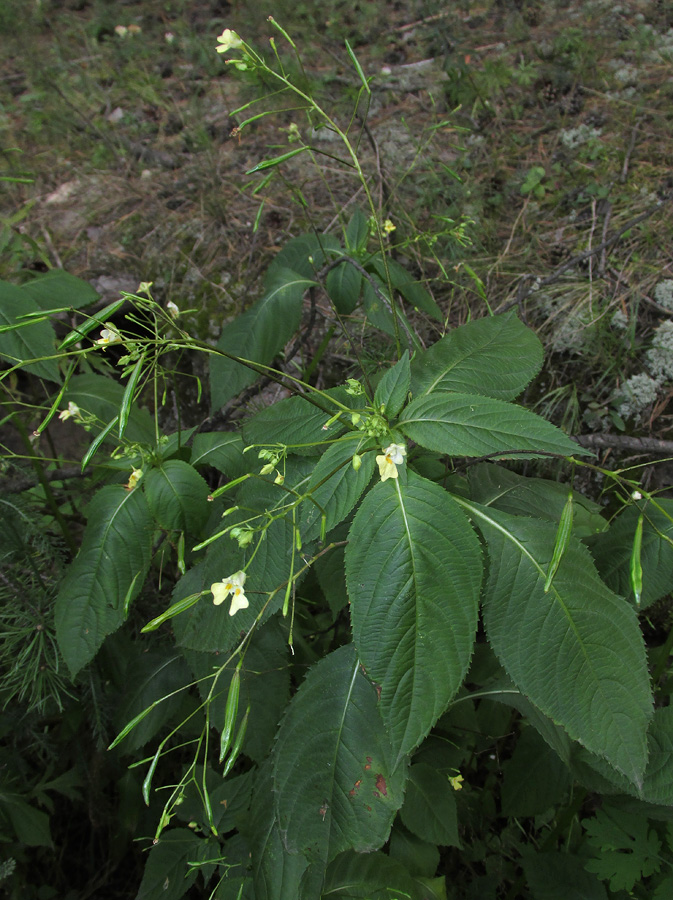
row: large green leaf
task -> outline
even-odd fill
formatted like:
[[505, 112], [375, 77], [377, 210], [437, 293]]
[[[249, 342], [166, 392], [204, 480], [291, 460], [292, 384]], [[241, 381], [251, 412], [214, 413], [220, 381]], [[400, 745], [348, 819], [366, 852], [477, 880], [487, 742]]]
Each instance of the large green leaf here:
[[362, 289], [363, 276], [349, 262], [345, 262], [328, 272], [326, 280], [326, 289], [329, 297], [340, 314], [349, 315], [357, 306]]
[[94, 289], [90, 283], [68, 273], [61, 269], [54, 269], [20, 286], [21, 290], [28, 294], [40, 308], [45, 310], [66, 307], [77, 309], [90, 305], [100, 298], [100, 294]]
[[[127, 723], [146, 709], [172, 692], [178, 690], [190, 681], [189, 672], [182, 658], [174, 652], [170, 654], [154, 651], [147, 651], [133, 655], [130, 647], [127, 655], [122, 661], [128, 662], [123, 676], [126, 687], [122, 695], [122, 699], [115, 713], [115, 726], [120, 732]], [[157, 704], [126, 737], [120, 748], [123, 753], [133, 753], [143, 746], [158, 732], [174, 713], [182, 698], [179, 696]]]
[[[245, 424], [243, 430], [244, 441], [249, 444], [268, 445], [281, 444], [291, 448], [293, 453], [320, 453], [320, 447], [315, 445], [323, 441], [332, 440], [344, 430], [344, 426], [339, 419], [328, 423], [344, 406], [355, 410], [363, 407], [365, 400], [361, 397], [353, 397], [347, 394], [344, 388], [339, 387], [315, 396], [318, 406], [301, 396], [296, 396], [284, 399], [264, 409]], [[331, 397], [336, 403], [330, 403]]]
[[490, 558], [488, 586], [484, 598], [484, 618], [489, 641], [513, 681], [540, 710], [566, 729], [569, 735], [595, 753], [604, 757], [636, 785], [641, 785], [647, 759], [646, 731], [652, 714], [652, 700], [643, 641], [634, 611], [601, 582], [588, 552], [575, 538], [570, 538], [549, 591], [545, 593], [544, 586], [555, 543], [556, 528], [552, 523], [515, 516], [460, 501], [468, 509], [487, 540]]
[[409, 768], [409, 782], [400, 814], [403, 824], [416, 836], [430, 843], [460, 847], [455, 796], [447, 777], [443, 775], [436, 769], [424, 763], [418, 763]]
[[302, 877], [308, 865], [308, 861], [304, 855], [299, 853], [288, 853], [284, 847], [274, 808], [272, 772], [271, 760], [260, 769], [251, 809], [251, 853], [255, 894], [256, 900], [298, 900]]
[[410, 369], [409, 354], [406, 350], [399, 361], [384, 373], [376, 389], [374, 403], [377, 408], [383, 407], [388, 418], [392, 418], [398, 414], [406, 401], [410, 385]]
[[[99, 420], [99, 429], [108, 424], [119, 413], [124, 395], [124, 386], [110, 378], [95, 374], [86, 374], [70, 378], [64, 397], [64, 405], [72, 401], [84, 412], [95, 415]], [[153, 445], [157, 442], [153, 420], [148, 412], [135, 405], [131, 411], [124, 436], [131, 441]]]
[[[270, 286], [268, 292], [247, 311], [225, 327], [217, 344], [217, 349], [242, 359], [258, 364], [269, 365], [299, 327], [301, 315], [304, 291], [317, 283], [292, 271], [278, 267], [275, 271], [275, 280]], [[255, 382], [259, 376], [255, 370], [224, 356], [212, 355], [210, 361], [211, 405], [214, 410], [220, 408], [244, 389]]]
[[41, 308], [29, 294], [8, 282], [0, 281], [0, 328], [4, 326], [18, 326], [0, 333], [0, 357], [4, 357], [11, 365], [21, 364], [21, 368], [38, 377], [56, 382], [60, 381], [59, 369], [54, 359], [45, 359], [55, 355], [55, 333], [50, 323], [46, 321], [33, 321], [20, 318], [30, 313], [39, 313]]
[[302, 532], [304, 540], [311, 540], [319, 536], [321, 528], [322, 509], [325, 513], [325, 534], [329, 532], [348, 516], [368, 484], [374, 471], [375, 463], [375, 453], [367, 453], [363, 455], [361, 465], [356, 472], [351, 461], [363, 437], [358, 433], [347, 435], [327, 449], [317, 464], [308, 486], [312, 499], [307, 499], [303, 505]]
[[[673, 500], [660, 499], [656, 502], [661, 508], [661, 512], [651, 504], [646, 506], [643, 524], [641, 550], [641, 563], [643, 574], [641, 608], [646, 608], [673, 589], [673, 547], [670, 542], [673, 537], [673, 522], [669, 516], [673, 516]], [[635, 602], [631, 581], [630, 567], [636, 529], [640, 510], [632, 506], [624, 510], [612, 524], [607, 532], [596, 536], [589, 544], [600, 573], [611, 589]]]
[[367, 495], [354, 519], [346, 552], [346, 577], [351, 606], [354, 640], [369, 675], [381, 684], [381, 710], [399, 760], [420, 743], [461, 685], [471, 657], [476, 626], [482, 566], [480, 544], [467, 519], [451, 497], [440, 487], [409, 471], [406, 485], [402, 479], [377, 484]]
[[88, 521], [79, 553], [67, 571], [56, 600], [55, 617], [57, 640], [64, 658], [73, 676], [94, 657], [106, 637], [120, 626], [125, 618], [128, 604], [140, 591], [150, 565], [154, 524], [146, 499], [139, 488], [129, 492], [120, 486], [106, 486], [98, 492], [88, 507]]
[[290, 270], [307, 279], [313, 279], [316, 272], [326, 261], [328, 257], [341, 252], [339, 242], [334, 235], [309, 233], [295, 237], [286, 243], [274, 258], [267, 271], [265, 283], [269, 288], [273, 287], [277, 280], [279, 274], [284, 275], [283, 270]]
[[407, 900], [423, 900], [427, 895], [423, 893], [402, 865], [381, 852], [364, 854], [348, 851], [339, 855], [330, 865], [327, 871], [322, 897], [326, 900], [392, 900], [396, 898]]
[[480, 395], [439, 391], [418, 398], [403, 410], [398, 426], [402, 432], [425, 448], [452, 456], [480, 456], [507, 451], [510, 458], [516, 458], [522, 450], [528, 458], [549, 452], [566, 456], [585, 452], [558, 428], [530, 411], [510, 403]]
[[433, 391], [454, 391], [480, 394], [502, 400], [510, 400], [518, 396], [539, 370], [543, 359], [542, 345], [533, 331], [522, 324], [512, 311], [507, 314], [479, 319], [454, 329], [425, 352], [417, 355], [412, 366], [412, 393], [417, 397]]
[[279, 730], [274, 752], [273, 775], [277, 820], [287, 853], [303, 853], [311, 861], [322, 867], [340, 852], [349, 849], [365, 853], [379, 848], [387, 839], [394, 816], [402, 801], [406, 772], [406, 764], [396, 765], [378, 709], [377, 692], [365, 676], [352, 644], [331, 653], [312, 668], [291, 703]]
[[[424, 286], [419, 281], [415, 280], [409, 271], [399, 263], [388, 257], [387, 267], [393, 288], [400, 292], [405, 301], [417, 310], [424, 312], [439, 322], [444, 322], [444, 316], [440, 308]], [[384, 284], [386, 280], [386, 270], [379, 254], [373, 259], [373, 267]]]
[[608, 900], [605, 886], [591, 873], [585, 870], [586, 859], [564, 852], [546, 852], [527, 855], [523, 861], [524, 870], [534, 900]]
[[168, 531], [184, 531], [192, 535], [197, 535], [208, 519], [211, 511], [208, 501], [209, 487], [205, 481], [190, 464], [178, 459], [172, 459], [161, 463], [159, 467], [152, 468], [147, 471], [142, 481], [143, 489], [151, 511], [156, 520], [162, 528]]
[[[539, 478], [526, 477], [510, 471], [502, 466], [484, 462], [471, 467], [469, 473], [470, 499], [484, 505], [489, 505], [513, 515], [524, 515], [547, 519], [558, 524], [568, 498], [569, 486], [561, 483]], [[578, 492], [573, 490], [573, 533], [579, 538], [583, 539], [607, 528], [607, 521], [600, 515], [601, 507]]]
[[151, 848], [146, 862], [141, 884], [135, 900], [179, 900], [189, 889], [196, 879], [197, 869], [188, 870], [187, 862], [198, 858], [202, 842], [201, 838], [188, 829], [173, 829], [163, 833], [158, 843]]
[[237, 432], [208, 432], [196, 434], [192, 442], [192, 452], [190, 462], [191, 466], [211, 466], [222, 472], [230, 478], [237, 478], [246, 471], [243, 453], [243, 444], [241, 435]]

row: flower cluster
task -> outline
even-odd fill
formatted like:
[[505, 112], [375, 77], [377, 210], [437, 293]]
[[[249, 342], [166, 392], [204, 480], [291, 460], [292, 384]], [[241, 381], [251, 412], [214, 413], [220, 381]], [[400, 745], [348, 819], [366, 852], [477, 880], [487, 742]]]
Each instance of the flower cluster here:
[[229, 615], [232, 616], [242, 609], [248, 608], [249, 602], [244, 592], [244, 586], [247, 574], [243, 571], [239, 571], [234, 574], [222, 580], [223, 581], [212, 584], [210, 589], [213, 594], [213, 601], [214, 605], [221, 605], [231, 595], [231, 602], [229, 611]]
[[66, 410], [64, 410], [60, 413], [58, 417], [61, 421], [65, 421], [71, 418], [75, 418], [77, 420], [81, 420], [81, 412], [78, 406], [74, 402], [70, 401]]

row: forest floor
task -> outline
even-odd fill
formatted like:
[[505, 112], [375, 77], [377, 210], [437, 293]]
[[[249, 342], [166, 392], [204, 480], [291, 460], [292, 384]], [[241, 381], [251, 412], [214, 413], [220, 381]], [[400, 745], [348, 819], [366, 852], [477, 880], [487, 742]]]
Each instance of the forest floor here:
[[[382, 215], [395, 223], [391, 244], [430, 289], [451, 324], [516, 305], [522, 318], [538, 331], [547, 351], [545, 367], [528, 401], [570, 432], [668, 439], [673, 423], [673, 206], [673, 78], [673, 2], [545, 2], [526, 0], [355, 2], [336, 0], [243, 4], [222, 2], [95, 2], [88, 0], [29, 4], [7, 0], [0, 11], [0, 92], [1, 176], [8, 177], [0, 204], [0, 278], [19, 282], [48, 267], [62, 267], [92, 283], [106, 303], [145, 280], [153, 282], [156, 299], [191, 310], [185, 321], [196, 337], [215, 341], [225, 321], [255, 299], [265, 267], [286, 240], [302, 232], [334, 230], [364, 200], [348, 172], [328, 159], [320, 174], [304, 154], [273, 170], [247, 174], [258, 162], [287, 151], [289, 125], [296, 125], [322, 155], [333, 151], [328, 130], [312, 132], [304, 113], [281, 111], [238, 129], [251, 112], [234, 113], [265, 90], [250, 74], [232, 71], [215, 51], [217, 34], [231, 27], [262, 53], [268, 53], [269, 12], [294, 36], [315, 95], [343, 124], [350, 120], [360, 83], [344, 44], [347, 39], [372, 86], [369, 105], [360, 104], [351, 128]], [[452, 222], [465, 225], [462, 243], [446, 237]], [[641, 464], [646, 457], [638, 453], [626, 461]]]

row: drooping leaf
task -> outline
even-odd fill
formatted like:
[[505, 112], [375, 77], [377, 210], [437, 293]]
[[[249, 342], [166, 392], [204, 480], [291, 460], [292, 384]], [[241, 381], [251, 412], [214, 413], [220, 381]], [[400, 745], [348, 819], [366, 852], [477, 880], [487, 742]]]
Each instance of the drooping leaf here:
[[599, 578], [587, 549], [572, 537], [548, 593], [544, 592], [546, 573], [554, 549], [555, 528], [551, 523], [514, 516], [460, 501], [469, 510], [488, 543], [490, 559], [489, 582], [483, 599], [485, 624], [490, 643], [515, 684], [544, 713], [563, 726], [571, 737], [604, 758], [636, 785], [641, 785], [647, 759], [646, 733], [652, 713], [652, 701], [642, 636], [633, 610], [609, 590]]
[[2, 795], [2, 811], [10, 821], [13, 830], [19, 842], [29, 847], [43, 846], [53, 848], [49, 815], [44, 811], [37, 809], [17, 794], [3, 790]]
[[59, 307], [69, 307], [73, 309], [79, 309], [95, 302], [100, 298], [100, 294], [93, 288], [91, 284], [61, 269], [53, 269], [21, 285], [21, 290], [28, 294], [35, 302], [39, 308], [47, 310]]
[[425, 763], [417, 763], [410, 767], [408, 784], [403, 805], [400, 814], [402, 822], [413, 834], [430, 843], [461, 847], [458, 831], [457, 811], [454, 791], [446, 776]]
[[[294, 271], [277, 268], [275, 272], [276, 279], [265, 295], [246, 312], [225, 326], [216, 348], [234, 356], [258, 364], [269, 365], [299, 327], [304, 291], [317, 282], [299, 275]], [[211, 355], [210, 362], [211, 407], [218, 410], [244, 389], [255, 382], [260, 375], [257, 371], [225, 356]]]
[[[146, 652], [129, 657], [129, 661], [124, 673], [124, 681], [128, 687], [123, 693], [121, 702], [115, 712], [115, 727], [120, 730], [130, 721], [155, 702], [160, 700], [189, 682], [189, 672], [182, 658], [177, 653], [167, 654], [156, 651]], [[121, 747], [123, 753], [133, 753], [153, 738], [174, 713], [179, 699], [172, 698], [159, 703], [150, 711], [125, 739]]]
[[128, 493], [122, 486], [106, 486], [98, 492], [88, 507], [88, 521], [79, 553], [67, 570], [56, 600], [55, 611], [56, 634], [60, 650], [73, 676], [94, 657], [105, 638], [119, 627], [125, 619], [128, 602], [139, 593], [149, 568], [154, 530], [154, 525], [146, 499], [139, 488]]
[[585, 859], [569, 853], [553, 852], [528, 854], [523, 861], [523, 866], [534, 900], [607, 900], [607, 894], [604, 886], [597, 878], [585, 869]]
[[278, 279], [277, 275], [285, 270], [291, 270], [306, 279], [314, 279], [317, 270], [321, 268], [329, 257], [341, 252], [339, 242], [333, 235], [311, 233], [298, 236], [287, 242], [275, 256], [267, 271], [265, 278], [265, 284], [267, 288], [272, 288]]
[[[661, 511], [649, 503], [645, 509], [642, 532], [640, 559], [642, 570], [642, 592], [640, 609], [647, 608], [673, 589], [673, 547], [669, 541], [673, 539], [673, 522], [668, 516], [673, 516], [673, 501], [661, 499], [657, 501]], [[629, 506], [614, 521], [607, 532], [597, 535], [589, 544], [599, 572], [611, 589], [635, 603], [630, 576], [630, 564], [639, 515], [639, 508]]]
[[356, 307], [360, 299], [363, 281], [363, 275], [346, 261], [330, 270], [326, 279], [326, 287], [327, 293], [339, 313], [343, 315], [350, 315]]
[[[444, 316], [440, 308], [427, 290], [419, 281], [415, 280], [409, 271], [399, 263], [389, 257], [386, 264], [393, 288], [400, 293], [406, 302], [412, 307], [425, 313], [440, 322], [444, 322]], [[378, 253], [373, 262], [373, 266], [380, 279], [385, 282], [385, 269]]]
[[42, 320], [32, 321], [20, 318], [31, 313], [39, 313], [41, 308], [29, 294], [11, 283], [0, 281], [0, 326], [9, 329], [0, 332], [0, 355], [11, 365], [20, 364], [23, 369], [40, 378], [55, 382], [60, 382], [59, 370], [55, 360], [46, 358], [55, 356], [55, 334], [50, 322]]
[[522, 324], [512, 311], [503, 315], [481, 318], [454, 329], [423, 353], [419, 353], [412, 364], [412, 391], [415, 398], [434, 391], [455, 391], [465, 393], [475, 393], [501, 400], [511, 400], [518, 396], [541, 368], [543, 357], [542, 345], [533, 331]]
[[346, 573], [355, 643], [368, 674], [381, 684], [381, 708], [398, 760], [417, 746], [430, 730], [462, 683], [472, 654], [482, 573], [481, 550], [475, 532], [453, 499], [440, 487], [409, 471], [407, 483], [380, 482], [367, 495], [355, 517], [346, 552]]
[[363, 854], [346, 851], [338, 856], [328, 867], [322, 897], [336, 900], [390, 900], [395, 897], [406, 900], [425, 900], [425, 895], [414, 881], [401, 863], [380, 852]]
[[[241, 752], [257, 762], [261, 762], [267, 757], [281, 717], [289, 698], [290, 680], [289, 681], [287, 630], [280, 625], [275, 618], [256, 630], [248, 646], [240, 673], [238, 714], [234, 723], [233, 734], [237, 732], [248, 706], [250, 710], [248, 724]], [[196, 678], [201, 679], [199, 686], [200, 695], [205, 700], [211, 689], [212, 681], [205, 677], [217, 671], [227, 661], [220, 653], [195, 653], [185, 649], [184, 654]], [[221, 733], [225, 720], [226, 702], [231, 681], [238, 660], [234, 658], [218, 678], [210, 709], [210, 724]]]
[[364, 675], [353, 644], [332, 652], [313, 667], [290, 704], [279, 731], [273, 755], [273, 775], [277, 820], [287, 853], [303, 853], [310, 860], [323, 867], [340, 852], [350, 849], [365, 853], [378, 849], [387, 839], [394, 816], [402, 801], [406, 772], [406, 764], [396, 765], [378, 709], [377, 692]]
[[[469, 473], [470, 498], [483, 505], [489, 505], [513, 515], [527, 515], [559, 523], [568, 494], [568, 487], [560, 483], [541, 478], [525, 477], [500, 466], [484, 462], [471, 467]], [[573, 491], [573, 534], [581, 539], [605, 530], [608, 522], [600, 515], [601, 507], [577, 491]]]
[[543, 813], [552, 806], [560, 805], [570, 785], [570, 778], [567, 768], [534, 728], [525, 728], [520, 735], [511, 759], [505, 763], [502, 787], [502, 811], [505, 816], [530, 817]]
[[392, 337], [396, 336], [395, 322], [396, 318], [400, 337], [402, 345], [410, 348], [420, 349], [421, 345], [399, 302], [395, 300], [394, 305], [395, 313], [389, 297], [387, 289], [382, 281], [373, 275], [372, 281], [365, 279], [363, 283], [363, 304], [366, 315], [373, 326]]
[[355, 211], [349, 221], [346, 231], [346, 248], [348, 252], [356, 256], [365, 250], [369, 234], [369, 223], [367, 218], [359, 207]]
[[352, 459], [361, 441], [361, 434], [347, 435], [327, 449], [316, 465], [307, 488], [311, 493], [312, 499], [308, 499], [303, 503], [302, 534], [304, 540], [312, 540], [319, 536], [321, 531], [322, 509], [325, 513], [325, 534], [329, 532], [349, 515], [370, 481], [375, 467], [375, 454], [370, 452], [363, 455], [360, 467], [357, 471], [353, 468]]
[[163, 833], [158, 843], [152, 847], [147, 858], [141, 884], [135, 900], [180, 900], [196, 880], [197, 869], [188, 870], [187, 862], [198, 857], [203, 841], [189, 829], [172, 829]]
[[506, 451], [509, 459], [522, 455], [532, 458], [547, 452], [565, 456], [582, 454], [582, 449], [555, 426], [528, 410], [507, 402], [478, 395], [444, 391], [436, 391], [411, 402], [403, 411], [398, 424], [399, 429], [410, 438], [428, 449], [454, 456], [481, 456]]
[[[113, 379], [97, 374], [86, 374], [71, 378], [64, 396], [64, 403], [73, 402], [85, 413], [93, 414], [99, 419], [99, 429], [108, 424], [119, 412], [124, 394], [124, 387]], [[154, 446], [156, 439], [154, 423], [147, 411], [135, 405], [131, 410], [125, 433], [126, 438], [131, 441], [148, 444]], [[110, 438], [115, 438], [111, 433]]]
[[275, 814], [271, 760], [260, 769], [253, 798], [251, 810], [251, 851], [255, 896], [256, 900], [296, 900], [300, 895], [300, 886], [303, 875], [308, 866], [308, 861], [302, 853], [288, 853], [283, 843], [279, 826]]
[[376, 407], [385, 407], [386, 414], [389, 418], [394, 417], [400, 412], [407, 398], [411, 379], [410, 371], [409, 354], [406, 350], [399, 361], [392, 367], [385, 372], [376, 389], [374, 401]]
[[195, 467], [206, 465], [211, 466], [222, 472], [230, 478], [238, 477], [246, 472], [242, 438], [238, 432], [211, 432], [209, 433], [199, 433], [193, 437], [190, 464]]
[[[327, 424], [342, 408], [355, 409], [362, 408], [364, 401], [361, 397], [355, 398], [347, 394], [343, 388], [335, 388], [327, 391], [315, 398], [319, 405], [315, 405], [301, 395], [282, 400], [264, 409], [245, 424], [243, 430], [243, 437], [247, 444], [271, 445], [278, 444], [290, 447], [294, 453], [314, 454], [320, 452], [320, 447], [313, 446], [318, 442], [332, 440], [344, 431], [344, 426], [339, 419]], [[335, 402], [330, 402], [331, 397]]]
[[190, 464], [178, 459], [163, 461], [159, 467], [153, 467], [146, 472], [143, 479], [143, 489], [152, 514], [160, 526], [167, 531], [184, 531], [191, 535], [198, 535], [209, 517], [211, 510], [208, 500], [209, 488], [205, 481]]

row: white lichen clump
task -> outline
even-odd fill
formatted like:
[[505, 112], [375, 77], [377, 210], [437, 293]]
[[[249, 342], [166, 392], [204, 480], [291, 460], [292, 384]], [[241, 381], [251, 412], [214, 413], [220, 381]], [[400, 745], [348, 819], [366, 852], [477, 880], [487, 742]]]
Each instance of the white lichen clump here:
[[653, 337], [651, 346], [646, 355], [647, 364], [652, 376], [660, 382], [667, 380], [673, 380], [673, 322], [664, 321], [657, 329]]
[[639, 373], [629, 378], [621, 387], [617, 395], [621, 401], [618, 407], [618, 413], [623, 419], [640, 418], [645, 410], [652, 406], [656, 399], [659, 383], [645, 373]]
[[654, 289], [654, 298], [657, 303], [669, 310], [673, 310], [673, 279], [667, 279], [658, 283]]
[[598, 128], [591, 127], [585, 124], [582, 124], [576, 127], [567, 129], [562, 129], [559, 133], [559, 137], [562, 144], [569, 150], [574, 150], [592, 140], [598, 140], [601, 136], [602, 131]]

